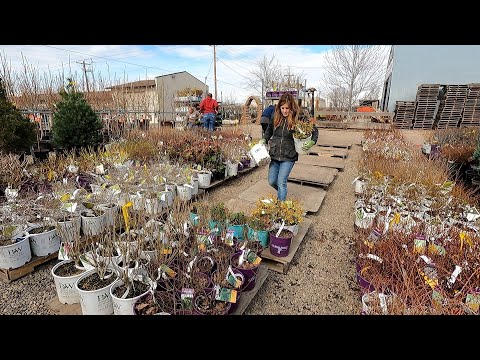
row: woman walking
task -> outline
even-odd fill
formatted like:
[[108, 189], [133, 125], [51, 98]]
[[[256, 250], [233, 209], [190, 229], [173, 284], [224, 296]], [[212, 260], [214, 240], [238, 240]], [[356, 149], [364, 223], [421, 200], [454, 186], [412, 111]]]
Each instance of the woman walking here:
[[[308, 118], [300, 117], [300, 109], [295, 99], [291, 93], [284, 93], [280, 98], [278, 103], [271, 117], [267, 128], [260, 143], [266, 144], [270, 140], [270, 148], [269, 153], [271, 160], [269, 165], [268, 182], [277, 192], [277, 196], [278, 200], [282, 201], [286, 200], [287, 194], [287, 179], [295, 163], [298, 159], [298, 154], [295, 149], [293, 134], [297, 123], [300, 121], [310, 121]], [[307, 152], [317, 141], [318, 137], [318, 128], [314, 126], [311, 140], [305, 143], [302, 149]]]

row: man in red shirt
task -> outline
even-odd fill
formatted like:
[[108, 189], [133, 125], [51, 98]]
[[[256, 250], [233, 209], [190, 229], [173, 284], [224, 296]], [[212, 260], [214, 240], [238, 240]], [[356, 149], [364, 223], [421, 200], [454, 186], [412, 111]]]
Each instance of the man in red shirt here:
[[214, 131], [214, 126], [215, 122], [216, 114], [218, 110], [218, 104], [216, 100], [212, 98], [212, 94], [208, 93], [206, 98], [203, 99], [200, 104], [200, 111], [203, 115], [203, 120], [205, 128], [210, 131]]

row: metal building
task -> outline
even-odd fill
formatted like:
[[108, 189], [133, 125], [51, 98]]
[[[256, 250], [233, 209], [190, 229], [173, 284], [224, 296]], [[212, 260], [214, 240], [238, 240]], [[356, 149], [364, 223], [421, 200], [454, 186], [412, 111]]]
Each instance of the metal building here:
[[458, 85], [464, 85], [474, 83], [480, 83], [480, 45], [393, 45], [391, 48], [382, 95], [381, 111], [393, 112], [397, 101], [415, 101], [418, 87], [423, 84]]

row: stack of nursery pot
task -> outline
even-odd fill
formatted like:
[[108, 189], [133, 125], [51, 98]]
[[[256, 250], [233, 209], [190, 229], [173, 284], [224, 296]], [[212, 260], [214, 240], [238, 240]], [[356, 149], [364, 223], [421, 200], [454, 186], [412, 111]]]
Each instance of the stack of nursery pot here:
[[29, 240], [26, 236], [23, 235], [22, 226], [18, 225], [0, 225], [0, 269], [15, 269], [25, 264], [30, 261], [32, 256]]

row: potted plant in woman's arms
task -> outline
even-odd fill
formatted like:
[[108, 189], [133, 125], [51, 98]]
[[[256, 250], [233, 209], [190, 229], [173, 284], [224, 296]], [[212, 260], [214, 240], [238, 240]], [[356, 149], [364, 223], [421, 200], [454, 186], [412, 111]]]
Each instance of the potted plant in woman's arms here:
[[312, 140], [312, 136], [314, 129], [314, 122], [307, 120], [301, 120], [296, 123], [293, 133], [295, 148], [298, 154], [305, 155], [309, 153], [310, 149], [306, 151], [302, 149], [306, 143]]

